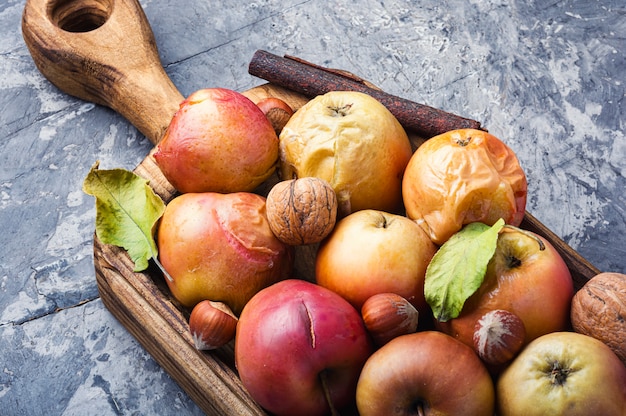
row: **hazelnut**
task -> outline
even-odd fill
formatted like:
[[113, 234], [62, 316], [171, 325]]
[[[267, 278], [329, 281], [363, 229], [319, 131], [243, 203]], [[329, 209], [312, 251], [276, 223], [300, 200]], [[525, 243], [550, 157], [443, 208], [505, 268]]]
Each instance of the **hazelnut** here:
[[263, 112], [272, 125], [277, 135], [278, 136], [295, 111], [283, 100], [275, 97], [267, 97], [257, 102], [257, 105]]
[[189, 323], [190, 330], [195, 346], [199, 350], [210, 350], [218, 348], [226, 344], [234, 339], [238, 319], [227, 305], [221, 302], [217, 302], [205, 300], [198, 303], [193, 309], [190, 316]]
[[385, 344], [395, 337], [416, 332], [418, 324], [418, 311], [406, 298], [394, 293], [381, 293], [369, 297], [364, 303], [361, 309], [361, 314], [365, 325], [373, 340], [379, 347]]
[[505, 310], [497, 309], [484, 314], [476, 323], [473, 337], [474, 347], [478, 355], [486, 364], [497, 365], [503, 364], [511, 360], [520, 350], [524, 343], [525, 337], [525, 327], [523, 321], [518, 316], [511, 312]]

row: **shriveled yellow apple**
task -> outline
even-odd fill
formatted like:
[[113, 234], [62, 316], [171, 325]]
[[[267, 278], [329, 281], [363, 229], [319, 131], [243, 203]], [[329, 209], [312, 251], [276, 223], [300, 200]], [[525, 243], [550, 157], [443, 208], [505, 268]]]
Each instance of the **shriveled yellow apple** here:
[[261, 289], [287, 277], [291, 269], [293, 257], [292, 249], [274, 236], [268, 224], [265, 212], [265, 198], [256, 194], [240, 192], [227, 194], [213, 193], [189, 193], [178, 196], [168, 204], [160, 222], [157, 239], [160, 262], [171, 278], [166, 280], [173, 295], [183, 306], [191, 307], [205, 299], [224, 302], [237, 316], [249, 299]]
[[154, 155], [155, 160], [165, 176], [180, 193], [195, 192], [231, 192], [252, 191], [275, 172], [278, 158], [278, 138], [272, 125], [261, 109], [245, 96], [235, 91], [222, 88], [209, 88], [195, 91], [184, 101], [170, 123]]
[[330, 183], [338, 196], [338, 213], [340, 217], [362, 209], [375, 209], [390, 212], [397, 212], [402, 206], [401, 184], [403, 173], [412, 153], [411, 145], [406, 132], [392, 113], [381, 103], [367, 94], [350, 91], [332, 91], [311, 100], [292, 115], [279, 136], [280, 174], [284, 180], [305, 177], [318, 177]]

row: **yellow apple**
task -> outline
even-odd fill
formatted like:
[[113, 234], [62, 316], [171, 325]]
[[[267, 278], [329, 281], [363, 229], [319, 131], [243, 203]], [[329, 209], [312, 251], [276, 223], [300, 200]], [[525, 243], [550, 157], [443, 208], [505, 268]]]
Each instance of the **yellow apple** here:
[[280, 174], [284, 180], [305, 177], [318, 177], [330, 183], [337, 195], [339, 204], [338, 211], [340, 217], [361, 209], [376, 209], [392, 212], [400, 211], [402, 204], [401, 186], [403, 173], [413, 151], [406, 132], [392, 113], [376, 99], [364, 93], [349, 91], [333, 91], [314, 98], [293, 114], [283, 129], [279, 137]]
[[548, 415], [589, 416], [587, 415], [621, 416], [626, 415], [626, 367], [607, 345], [589, 336], [572, 332], [552, 332], [532, 341], [505, 370], [498, 379], [496, 392], [498, 415], [504, 416], [523, 415], [527, 416]]

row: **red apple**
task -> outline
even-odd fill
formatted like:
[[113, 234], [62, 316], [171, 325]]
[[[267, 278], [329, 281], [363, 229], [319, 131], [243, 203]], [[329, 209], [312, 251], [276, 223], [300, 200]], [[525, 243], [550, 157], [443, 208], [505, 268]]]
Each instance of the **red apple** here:
[[353, 213], [339, 221], [330, 235], [321, 243], [317, 255], [315, 269], [315, 279], [318, 284], [336, 292], [346, 299], [356, 308], [360, 310], [364, 302], [373, 295], [381, 293], [395, 293], [407, 299], [421, 313], [428, 310], [424, 297], [424, 279], [427, 266], [437, 249], [428, 236], [417, 224], [406, 217], [375, 210], [361, 210]]
[[238, 324], [235, 342], [235, 363], [243, 385], [257, 403], [275, 415], [328, 415], [332, 409], [338, 410], [354, 402], [356, 385], [362, 366], [371, 353], [372, 347], [359, 313], [345, 300], [333, 292], [307, 281], [290, 279], [275, 284], [257, 293], [244, 308]]
[[473, 335], [477, 321], [488, 312], [499, 309], [508, 311], [522, 319], [525, 330], [525, 344], [542, 335], [552, 332], [564, 330], [569, 327], [569, 317], [571, 301], [574, 293], [572, 277], [566, 264], [554, 247], [547, 240], [536, 234], [506, 226], [499, 235], [495, 253], [489, 263], [482, 285], [465, 303], [459, 316], [446, 322], [436, 322], [437, 327], [468, 345], [473, 346]]
[[183, 194], [173, 199], [167, 206], [159, 225], [157, 240], [160, 261], [172, 280], [166, 279], [173, 296], [185, 306], [191, 307], [202, 300], [222, 301], [238, 315], [247, 301], [259, 290], [288, 276], [292, 263], [291, 248], [278, 240], [271, 231], [265, 213], [265, 198], [255, 194], [242, 192], [229, 194], [209, 193], [195, 193]]
[[221, 88], [209, 88], [194, 92], [180, 105], [153, 156], [165, 176], [177, 190], [183, 193], [192, 192], [219, 192], [223, 193], [245, 191], [251, 191], [271, 176], [275, 170], [278, 159], [278, 138], [273, 127], [261, 109], [245, 96], [237, 92]]
[[451, 415], [458, 416], [471, 415], [480, 416], [493, 415], [495, 404], [494, 385], [490, 375], [482, 362], [471, 348], [445, 334], [435, 331], [424, 331], [395, 338], [371, 355], [364, 366], [358, 382], [356, 396], [357, 406], [360, 416], [401, 415], [407, 416], [412, 415]]
[[520, 415], [530, 416], [539, 415], [557, 415], [580, 416], [596, 415], [611, 416], [626, 416], [626, 367], [607, 345], [589, 336], [572, 332], [555, 332], [540, 337], [531, 342], [510, 365], [506, 368], [497, 381], [497, 407], [499, 416]]

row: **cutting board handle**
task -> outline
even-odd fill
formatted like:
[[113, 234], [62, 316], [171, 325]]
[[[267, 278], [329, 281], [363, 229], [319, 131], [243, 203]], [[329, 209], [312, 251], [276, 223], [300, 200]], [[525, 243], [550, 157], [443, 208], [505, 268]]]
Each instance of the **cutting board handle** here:
[[46, 78], [62, 91], [78, 98], [111, 108], [123, 116], [154, 144], [159, 142], [172, 117], [184, 98], [171, 81], [161, 65], [153, 33], [142, 8], [137, 0], [27, 0], [22, 17], [22, 31], [24, 39], [37, 67]]

